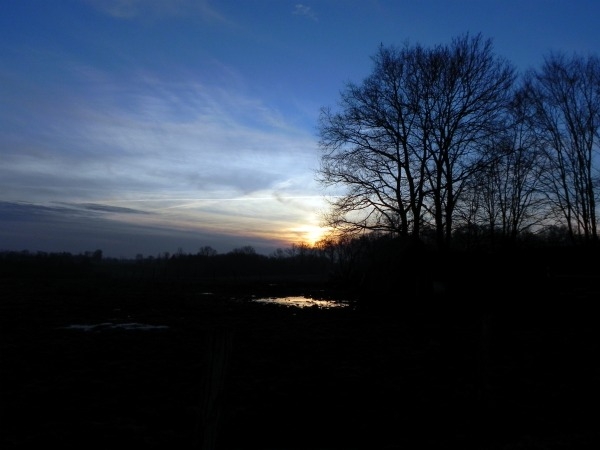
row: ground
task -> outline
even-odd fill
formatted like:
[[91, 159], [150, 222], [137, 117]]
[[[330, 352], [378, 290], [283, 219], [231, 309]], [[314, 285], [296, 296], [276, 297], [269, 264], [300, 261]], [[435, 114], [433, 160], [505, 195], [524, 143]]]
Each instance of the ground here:
[[[451, 304], [410, 305], [399, 295], [394, 309], [301, 309], [252, 303], [252, 295], [328, 295], [327, 286], [270, 284], [153, 283], [133, 280], [11, 279], [2, 280], [1, 321], [1, 403], [2, 413], [0, 445], [4, 450], [47, 447], [70, 448], [129, 448], [226, 450], [233, 449], [395, 449], [436, 448], [517, 449], [600, 448], [596, 414], [600, 393], [600, 370], [598, 328], [587, 304], [566, 298], [563, 306], [534, 311], [497, 308], [491, 311]], [[72, 325], [101, 325], [93, 329]]]

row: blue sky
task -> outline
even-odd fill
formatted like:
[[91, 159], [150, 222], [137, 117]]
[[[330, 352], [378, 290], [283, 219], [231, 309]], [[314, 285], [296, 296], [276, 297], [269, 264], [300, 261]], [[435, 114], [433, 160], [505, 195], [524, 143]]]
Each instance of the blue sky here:
[[179, 251], [194, 253], [207, 244], [222, 253], [248, 244], [263, 254], [319, 238], [321, 213], [325, 210], [324, 192], [314, 179], [319, 160], [317, 121], [320, 106], [335, 106], [346, 81], [359, 82], [371, 72], [371, 57], [380, 45], [419, 43], [426, 46], [449, 43], [452, 38], [467, 32], [493, 39], [495, 54], [511, 61], [519, 71], [539, 67], [550, 50], [586, 54], [600, 52], [600, 3], [596, 0], [301, 0], [1, 0], [0, 11], [0, 250], [65, 251], [76, 253], [101, 249], [107, 257], [130, 257]]

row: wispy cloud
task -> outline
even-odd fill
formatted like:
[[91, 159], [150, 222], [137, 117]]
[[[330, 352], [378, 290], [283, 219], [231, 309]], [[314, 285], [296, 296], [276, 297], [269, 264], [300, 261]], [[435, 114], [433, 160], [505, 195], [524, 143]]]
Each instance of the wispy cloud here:
[[[116, 222], [153, 229], [252, 237], [263, 242], [288, 242], [298, 240], [289, 223], [318, 224], [316, 212], [323, 199], [317, 194], [311, 168], [316, 162], [316, 142], [314, 136], [286, 120], [280, 111], [246, 92], [235, 81], [218, 86], [171, 72], [168, 77], [137, 70], [129, 75], [116, 76], [73, 65], [73, 76], [77, 81], [61, 92], [55, 92], [51, 98], [62, 97], [51, 114], [39, 114], [36, 101], [49, 102], [46, 98], [28, 97], [27, 110], [22, 113], [30, 120], [20, 125], [12, 121], [15, 139], [2, 151], [5, 158], [0, 169], [0, 186], [5, 201], [17, 201], [24, 196], [40, 205], [61, 201], [59, 210], [52, 209], [53, 217], [92, 214], [97, 214], [114, 229]], [[12, 110], [18, 111], [22, 104], [15, 98]]]
[[311, 7], [303, 4], [296, 4], [294, 7], [293, 14], [306, 17], [314, 21], [318, 21], [318, 17]]
[[87, 210], [103, 212], [125, 214], [148, 214], [147, 212], [136, 209], [122, 207], [110, 205], [105, 205], [93, 203], [84, 203], [79, 206]]
[[192, 15], [200, 17], [205, 20], [226, 22], [226, 18], [215, 9], [209, 0], [82, 0], [86, 3], [89, 4], [98, 10], [112, 17], [119, 19], [133, 19], [137, 18], [152, 19], [160, 19], [166, 17], [188, 17]]
[[[69, 187], [68, 179], [76, 179], [80, 187], [92, 187], [95, 180], [105, 184], [105, 191], [118, 190], [126, 192], [156, 188], [172, 191], [190, 190], [202, 196], [205, 189], [231, 190], [235, 195], [265, 189], [293, 177], [313, 162], [316, 145], [314, 137], [286, 121], [281, 112], [233, 87], [228, 89], [204, 84], [195, 79], [175, 81], [137, 72], [130, 79], [101, 76], [97, 72], [80, 70], [78, 87], [64, 92], [52, 114], [37, 114], [48, 109], [46, 98], [39, 99], [45, 104], [37, 106], [35, 99], [28, 98], [28, 111], [22, 113], [29, 117], [5, 154], [5, 168], [13, 179], [27, 180], [26, 173], [41, 175], [61, 174], [57, 186]], [[14, 109], [18, 114], [21, 103], [15, 98]], [[84, 80], [87, 73], [92, 77], [89, 81]], [[13, 122], [13, 130], [18, 130], [18, 124]]]
[[233, 248], [249, 245], [254, 247], [257, 251], [267, 254], [279, 247], [286, 247], [285, 240], [277, 241], [277, 237], [235, 233], [235, 229], [220, 228], [177, 227], [170, 223], [158, 221], [129, 222], [115, 219], [111, 215], [79, 208], [75, 205], [41, 205], [0, 201], [0, 215], [2, 222], [0, 229], [0, 251], [25, 251], [60, 252], [67, 251], [75, 254], [101, 249], [105, 256], [133, 258], [136, 254], [155, 255], [181, 250], [193, 253], [203, 246], [209, 245], [221, 252], [229, 251]]

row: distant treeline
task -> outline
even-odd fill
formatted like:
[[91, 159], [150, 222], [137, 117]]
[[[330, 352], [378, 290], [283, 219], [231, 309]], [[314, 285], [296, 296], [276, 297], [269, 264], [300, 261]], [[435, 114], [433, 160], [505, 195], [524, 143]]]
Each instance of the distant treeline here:
[[458, 293], [479, 296], [503, 292], [518, 296], [531, 288], [537, 293], [552, 289], [553, 284], [548, 280], [594, 280], [599, 272], [600, 254], [598, 246], [590, 244], [573, 245], [558, 229], [550, 234], [529, 236], [516, 244], [512, 241], [504, 245], [493, 243], [483, 233], [455, 240], [455, 247], [440, 252], [435, 244], [424, 239], [416, 241], [374, 233], [353, 237], [348, 236], [323, 240], [312, 246], [301, 244], [278, 250], [269, 255], [258, 254], [251, 246], [242, 247], [221, 255], [209, 246], [201, 247], [195, 255], [181, 251], [146, 257], [140, 255], [132, 259], [104, 258], [101, 249], [80, 254], [15, 251], [0, 252], [0, 269], [3, 277], [40, 278], [67, 278], [93, 276], [111, 277], [123, 280], [149, 280], [175, 282], [223, 282], [232, 284], [248, 281], [272, 281], [325, 282], [343, 287], [358, 294], [392, 293], [404, 296], [428, 296], [450, 293]]
[[78, 254], [63, 252], [0, 251], [0, 263], [1, 277], [20, 277], [71, 278], [75, 276], [107, 276], [123, 279], [148, 279], [172, 281], [194, 280], [203, 281], [234, 281], [279, 279], [278, 278], [322, 281], [327, 279], [333, 269], [332, 261], [328, 260], [319, 249], [300, 244], [292, 246], [288, 249], [279, 249], [269, 256], [258, 254], [252, 246], [241, 247], [224, 254], [220, 254], [209, 246], [202, 247], [194, 254], [179, 250], [175, 253], [165, 252], [158, 255], [144, 257], [141, 253], [132, 259], [104, 257], [102, 250], [88, 251]]

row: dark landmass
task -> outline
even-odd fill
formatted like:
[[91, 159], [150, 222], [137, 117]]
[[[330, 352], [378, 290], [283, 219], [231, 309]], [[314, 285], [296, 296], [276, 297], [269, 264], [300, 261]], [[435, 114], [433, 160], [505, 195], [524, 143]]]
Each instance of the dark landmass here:
[[[595, 277], [570, 274], [562, 278], [533, 278], [528, 285], [498, 286], [500, 293], [513, 292], [515, 297], [497, 300], [495, 286], [485, 285], [477, 295], [460, 295], [457, 290], [416, 299], [402, 293], [373, 289], [373, 295], [389, 297], [370, 309], [360, 302], [344, 308], [290, 308], [253, 302], [255, 297], [297, 295], [356, 301], [358, 291], [315, 277], [204, 280], [167, 277], [112, 276], [104, 272], [6, 273], [0, 284], [1, 364], [1, 449], [49, 448], [248, 449], [414, 449], [418, 448], [529, 449], [599, 448], [600, 354], [596, 309], [600, 291]], [[533, 296], [537, 285], [542, 296]]]

